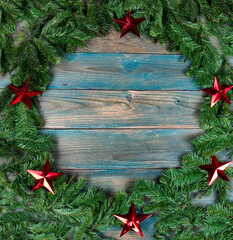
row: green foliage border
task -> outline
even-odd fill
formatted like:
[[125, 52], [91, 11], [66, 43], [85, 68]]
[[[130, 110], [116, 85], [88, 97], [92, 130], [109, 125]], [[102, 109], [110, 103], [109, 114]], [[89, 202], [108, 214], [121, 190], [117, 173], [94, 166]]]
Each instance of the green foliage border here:
[[[193, 140], [193, 152], [183, 156], [181, 169], [168, 169], [158, 182], [139, 179], [129, 193], [121, 191], [113, 196], [107, 195], [105, 191], [91, 187], [86, 189], [85, 179], [74, 180], [74, 177], [63, 176], [54, 181], [55, 196], [43, 189], [30, 193], [34, 180], [25, 170], [30, 169], [41, 169], [49, 155], [50, 162], [54, 161], [50, 152], [55, 149], [55, 144], [50, 135], [41, 134], [39, 129], [44, 123], [36, 107], [38, 98], [32, 98], [32, 112], [22, 103], [8, 107], [15, 94], [7, 86], [0, 94], [1, 123], [0, 130], [0, 156], [8, 161], [1, 166], [0, 175], [0, 238], [6, 239], [110, 239], [100, 233], [113, 225], [122, 226], [111, 214], [116, 213], [126, 213], [132, 201], [145, 212], [153, 212], [157, 217], [155, 239], [233, 239], [233, 224], [232, 213], [233, 205], [229, 197], [231, 186], [227, 181], [219, 180], [209, 187], [207, 185], [207, 173], [197, 168], [198, 165], [209, 164], [212, 155], [225, 151], [230, 159], [233, 154], [233, 134], [231, 105], [221, 101], [210, 109], [210, 95], [205, 97], [201, 110], [200, 123], [204, 134]], [[0, 71], [4, 74], [9, 72], [11, 84], [21, 86], [32, 73], [31, 88], [44, 92], [51, 79], [51, 64], [59, 64], [67, 53], [74, 53], [76, 46], [86, 46], [85, 40], [107, 34], [111, 23], [119, 32], [120, 28], [112, 19], [117, 18], [124, 18], [128, 9], [132, 10], [134, 18], [146, 17], [146, 21], [139, 25], [139, 31], [146, 34], [151, 40], [167, 46], [170, 51], [178, 50], [193, 62], [186, 74], [194, 78], [197, 85], [201, 88], [212, 87], [216, 75], [222, 85], [233, 85], [233, 71], [227, 56], [233, 56], [233, 0], [182, 0], [178, 1], [166, 0], [102, 0], [85, 1], [65, 0], [24, 0], [0, 0]], [[194, 196], [199, 195], [199, 198], [213, 193], [217, 193], [215, 203], [208, 206], [195, 206], [192, 201]], [[11, 36], [16, 33], [16, 25], [17, 21], [26, 21], [25, 29], [15, 37], [16, 45]], [[217, 38], [221, 47], [218, 51], [211, 43], [209, 36]], [[233, 176], [232, 169], [228, 168], [226, 172], [229, 177]], [[232, 91], [227, 94], [231, 101], [233, 97]]]

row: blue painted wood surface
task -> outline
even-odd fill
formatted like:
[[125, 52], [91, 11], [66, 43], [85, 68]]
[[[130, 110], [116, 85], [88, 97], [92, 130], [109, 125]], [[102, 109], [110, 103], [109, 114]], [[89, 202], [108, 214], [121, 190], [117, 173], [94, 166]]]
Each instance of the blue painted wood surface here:
[[[69, 89], [121, 89], [144, 90], [178, 89], [181, 90], [197, 90], [198, 88], [194, 87], [193, 80], [185, 76], [184, 72], [188, 69], [190, 62], [183, 63], [185, 57], [178, 55], [165, 55], [135, 54], [114, 54], [92, 53], [80, 53], [71, 55], [67, 54], [66, 63], [63, 65], [59, 65], [54, 72], [54, 80], [49, 87], [54, 89], [58, 88]], [[69, 73], [67, 76], [67, 69]]]
[[[96, 53], [77, 53], [72, 55], [68, 54], [66, 55], [66, 59], [60, 64], [53, 68], [53, 80], [47, 89], [120, 89], [143, 90], [159, 90], [163, 89], [172, 90], [199, 90], [199, 88], [195, 86], [192, 78], [188, 78], [185, 74], [190, 64], [190, 60], [184, 63], [184, 57], [180, 55], [165, 55], [143, 54], [118, 54]], [[9, 76], [7, 76], [0, 81], [0, 87], [3, 87], [9, 83]]]
[[203, 93], [200, 91], [153, 91], [117, 90], [113, 91], [101, 90], [48, 90], [40, 99], [40, 109], [45, 121], [45, 128], [199, 128], [199, 110], [202, 103], [202, 97]]
[[190, 141], [196, 136], [200, 135], [201, 131], [198, 129], [96, 129], [92, 130], [72, 129], [66, 129], [62, 130], [42, 130], [44, 132], [52, 135], [58, 144], [56, 159], [57, 165], [62, 168], [91, 169], [132, 169], [154, 168], [158, 169], [163, 168], [175, 167], [179, 166], [182, 155], [191, 151], [191, 145]]

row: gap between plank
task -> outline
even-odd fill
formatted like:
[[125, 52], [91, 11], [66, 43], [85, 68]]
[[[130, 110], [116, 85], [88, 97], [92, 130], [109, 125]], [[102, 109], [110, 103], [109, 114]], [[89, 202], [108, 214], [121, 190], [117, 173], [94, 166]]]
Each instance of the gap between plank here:
[[[200, 92], [200, 90], [186, 90], [188, 89], [183, 90], [177, 89], [178, 90], [173, 89], [169, 90], [171, 89], [163, 89], [159, 90], [161, 89], [155, 90], [146, 89], [144, 90], [145, 89], [140, 90], [136, 89], [69, 89], [65, 88], [51, 89], [48, 88], [46, 91], [62, 90], [62, 91], [66, 90], [68, 91], [72, 90], [77, 91], [114, 91], [112, 92], [117, 91], [139, 91], [137, 92], [147, 91], [158, 92], [156, 91], [169, 92]], [[2, 88], [0, 88], [0, 89], [4, 89]]]
[[165, 127], [151, 127], [147, 126], [143, 127], [138, 127], [138, 128], [134, 126], [135, 127], [130, 127], [112, 128], [39, 128], [39, 130], [115, 130], [113, 131], [120, 130], [122, 131], [127, 130], [142, 130], [149, 129], [147, 130], [159, 129], [164, 129], [168, 130], [169, 129], [171, 130], [176, 129], [180, 130], [185, 129], [191, 129], [189, 130], [198, 129], [202, 130], [201, 129], [200, 127], [192, 127], [186, 126], [174, 128], [163, 126]]

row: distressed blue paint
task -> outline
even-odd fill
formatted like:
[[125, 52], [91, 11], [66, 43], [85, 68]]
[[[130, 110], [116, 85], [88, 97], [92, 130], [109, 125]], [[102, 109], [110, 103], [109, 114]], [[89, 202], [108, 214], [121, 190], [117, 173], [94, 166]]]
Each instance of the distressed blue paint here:
[[200, 126], [198, 113], [202, 102], [202, 97], [203, 93], [200, 91], [166, 91], [161, 92], [155, 91], [121, 91], [85, 90], [56, 90], [50, 91], [50, 90], [41, 96], [40, 107], [40, 111], [44, 117], [46, 123], [45, 128], [113, 128], [138, 127], [142, 128], [146, 127], [155, 128], [199, 128]]
[[68, 54], [66, 56], [66, 63], [54, 69], [54, 81], [49, 85], [50, 89], [62, 88], [75, 89], [124, 89], [147, 90], [175, 89], [184, 90], [196, 90], [199, 88], [195, 86], [193, 79], [186, 77], [184, 73], [189, 67], [190, 61], [183, 62], [185, 57], [178, 55], [164, 55], [142, 54], [119, 54], [97, 53], [77, 53], [72, 55]]
[[133, 169], [139, 169], [154, 168], [159, 169], [163, 168], [176, 167], [180, 165], [181, 156], [191, 151], [191, 140], [202, 133], [202, 131], [197, 129], [151, 129], [113, 130], [109, 129], [91, 130], [92, 129], [86, 130], [70, 129], [68, 130], [43, 130], [43, 132], [50, 134], [56, 138], [58, 142], [57, 154], [55, 152], [57, 166], [60, 168], [87, 169]]
[[123, 66], [124, 70], [131, 71], [133, 70], [137, 67], [138, 63], [135, 59], [131, 59], [127, 61]]
[[[139, 54], [113, 54], [91, 53], [77, 53], [72, 55], [68, 54], [66, 55], [66, 59], [61, 65], [53, 67], [53, 80], [47, 89], [124, 89], [147, 90], [173, 89], [186, 90], [197, 90], [192, 79], [185, 76], [184, 73], [188, 68], [190, 62], [183, 63], [184, 57], [173, 55], [161, 55]], [[0, 89], [9, 83], [9, 75], [0, 80]]]

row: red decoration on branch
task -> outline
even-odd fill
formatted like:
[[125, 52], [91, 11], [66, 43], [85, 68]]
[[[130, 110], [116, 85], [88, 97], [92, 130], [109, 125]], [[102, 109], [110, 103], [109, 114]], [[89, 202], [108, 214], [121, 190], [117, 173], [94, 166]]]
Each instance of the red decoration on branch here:
[[31, 111], [31, 97], [38, 95], [43, 93], [44, 92], [31, 91], [29, 90], [29, 86], [31, 78], [31, 76], [30, 76], [24, 85], [25, 86], [20, 87], [16, 87], [12, 85], [8, 85], [16, 94], [16, 95], [12, 102], [9, 106], [13, 105], [14, 104], [21, 102], [25, 103], [25, 104]]
[[126, 33], [131, 32], [135, 34], [136, 36], [140, 37], [140, 35], [137, 29], [137, 25], [138, 25], [145, 20], [147, 19], [145, 18], [140, 18], [136, 19], [132, 16], [130, 11], [128, 11], [127, 14], [126, 19], [115, 19], [113, 20], [119, 24], [119, 25], [123, 26], [121, 33], [119, 38], [123, 37]]
[[140, 214], [136, 214], [136, 212], [135, 208], [134, 203], [132, 203], [128, 214], [122, 215], [115, 215], [115, 214], [113, 215], [125, 224], [124, 226], [121, 234], [120, 237], [124, 235], [126, 233], [132, 229], [134, 231], [143, 237], [142, 228], [141, 230], [140, 223], [142, 222], [151, 216], [153, 215], [151, 214], [144, 215]]
[[66, 173], [62, 173], [50, 172], [50, 169], [49, 158], [48, 158], [42, 170], [42, 171], [33, 170], [29, 170], [27, 169], [26, 171], [33, 176], [36, 180], [35, 184], [31, 192], [35, 191], [34, 190], [39, 188], [43, 186], [47, 188], [51, 193], [55, 194], [52, 183], [52, 179], [53, 180], [65, 174]]
[[208, 94], [212, 95], [211, 106], [212, 107], [220, 100], [224, 101], [231, 104], [231, 103], [226, 94], [233, 86], [233, 85], [229, 86], [221, 86], [217, 78], [218, 77], [215, 77], [214, 86], [215, 87], [211, 88], [202, 89], [200, 90]]
[[211, 160], [211, 164], [209, 165], [205, 165], [197, 166], [200, 168], [209, 172], [209, 179], [208, 186], [209, 186], [219, 177], [225, 180], [229, 181], [229, 180], [224, 171], [230, 164], [233, 161], [230, 161], [222, 163], [219, 162], [215, 155], [213, 155]]

